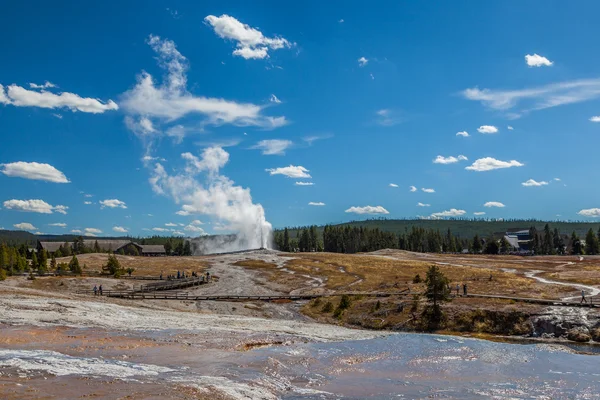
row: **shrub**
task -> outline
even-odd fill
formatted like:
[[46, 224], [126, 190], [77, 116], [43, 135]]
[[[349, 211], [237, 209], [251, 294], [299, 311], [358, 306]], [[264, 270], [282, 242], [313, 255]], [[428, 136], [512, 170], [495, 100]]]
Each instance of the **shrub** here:
[[313, 300], [311, 304], [312, 307], [319, 307], [317, 306], [321, 305], [321, 298], [317, 298]]
[[351, 303], [351, 301], [350, 296], [346, 295], [343, 295], [337, 308], [341, 310], [344, 310], [350, 307]]
[[7, 277], [7, 275], [6, 270], [5, 270], [2, 268], [0, 268], [0, 281], [4, 281]]
[[381, 307], [381, 301], [380, 303], [379, 299], [375, 305], [375, 310], [379, 310]]
[[329, 313], [333, 311], [334, 309], [333, 304], [329, 301], [323, 306], [322, 311], [324, 313]]
[[422, 279], [418, 273], [413, 279], [413, 283], [416, 284], [421, 283], [422, 281]]

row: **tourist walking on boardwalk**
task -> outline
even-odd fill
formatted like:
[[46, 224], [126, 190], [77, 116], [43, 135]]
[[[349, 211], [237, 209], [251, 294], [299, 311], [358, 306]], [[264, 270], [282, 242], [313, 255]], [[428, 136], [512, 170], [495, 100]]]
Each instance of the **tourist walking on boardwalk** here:
[[464, 296], [467, 296], [467, 284], [465, 284], [467, 283], [463, 284], [463, 292]]
[[180, 271], [177, 271], [177, 279], [180, 279], [181, 275], [180, 276]]
[[459, 295], [460, 286], [457, 282], [456, 287], [456, 296], [460, 296]]
[[582, 296], [580, 303], [580, 304], [584, 302], [587, 304], [587, 301], [585, 297], [585, 292], [583, 289], [581, 292], [581, 298]]
[[96, 285], [95, 285], [93, 289], [95, 297], [97, 295], [98, 289]]
[[99, 289], [99, 295], [102, 296], [103, 294], [103, 289], [101, 284], [98, 289]]

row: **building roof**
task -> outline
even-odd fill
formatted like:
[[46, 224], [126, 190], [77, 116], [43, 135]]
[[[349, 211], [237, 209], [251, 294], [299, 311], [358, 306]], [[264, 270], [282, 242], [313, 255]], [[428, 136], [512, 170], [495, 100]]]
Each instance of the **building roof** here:
[[132, 243], [130, 240], [106, 240], [84, 239], [84, 243], [86, 247], [93, 248], [98, 241], [98, 245], [102, 251], [106, 251], [110, 250], [112, 251], [116, 251], [122, 247]]
[[519, 249], [520, 248], [519, 241], [516, 235], [505, 235], [505, 238], [513, 248]]
[[155, 253], [166, 253], [164, 246], [165, 245], [141, 245], [142, 250], [142, 254]]

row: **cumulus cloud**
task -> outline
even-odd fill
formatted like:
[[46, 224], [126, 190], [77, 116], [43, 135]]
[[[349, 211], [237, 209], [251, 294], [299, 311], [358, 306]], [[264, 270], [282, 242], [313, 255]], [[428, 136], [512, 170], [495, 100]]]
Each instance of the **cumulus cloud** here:
[[[253, 126], [269, 129], [277, 128], [288, 123], [284, 116], [276, 117], [265, 116], [261, 113], [265, 107], [249, 103], [240, 103], [219, 98], [196, 96], [188, 91], [187, 82], [188, 60], [178, 51], [174, 42], [151, 35], [147, 42], [157, 55], [159, 66], [167, 72], [161, 84], [157, 84], [152, 76], [144, 71], [140, 74], [134, 87], [122, 95], [121, 105], [128, 114], [125, 120], [126, 126], [139, 137], [148, 142], [160, 135], [169, 136], [180, 142], [187, 133], [203, 131], [203, 125], [216, 125], [231, 124], [237, 126]], [[186, 124], [169, 125], [172, 123], [185, 117]], [[195, 116], [201, 116], [200, 123], [189, 118]]]
[[32, 212], [46, 214], [52, 214], [53, 212], [57, 212], [62, 214], [66, 214], [67, 206], [61, 205], [53, 206], [42, 200], [38, 199], [22, 200], [12, 199], [10, 200], [4, 201], [3, 205], [5, 209], [18, 211], [25, 212]]
[[449, 210], [430, 214], [432, 215], [430, 216], [436, 218], [451, 217], [456, 217], [464, 215], [466, 212], [465, 210], [455, 209], [456, 208], [452, 208]]
[[487, 202], [484, 204], [484, 208], [485, 207], [491, 208], [490, 207], [504, 208], [505, 206], [503, 203], [494, 201], [489, 201], [491, 202]]
[[325, 203], [321, 202], [309, 202], [308, 205], [313, 206], [325, 206]]
[[451, 156], [447, 157], [444, 157], [440, 155], [438, 155], [433, 161], [433, 163], [440, 164], [449, 164], [456, 163], [460, 161], [464, 161], [469, 159], [463, 155], [459, 155], [458, 157]]
[[73, 93], [65, 92], [58, 94], [42, 90], [43, 91], [30, 90], [15, 84], [13, 84], [6, 87], [6, 92], [3, 85], [0, 85], [0, 103], [21, 107], [37, 107], [51, 109], [57, 109], [64, 108], [69, 109], [74, 112], [78, 111], [86, 113], [103, 113], [107, 111], [120, 109], [114, 101], [110, 100], [104, 103], [94, 98], [85, 98]]
[[120, 200], [116, 199], [108, 199], [104, 200], [101, 200], [99, 203], [101, 204], [101, 208], [106, 208], [104, 207], [113, 208], [121, 208], [125, 209], [127, 208], [126, 203]]
[[35, 230], [39, 229], [37, 228], [30, 223], [22, 222], [23, 223], [14, 224], [13, 226], [16, 228], [20, 230]]
[[103, 232], [99, 229], [95, 228], [85, 228], [84, 231], [85, 235], [92, 236], [97, 235], [95, 234], [100, 234]]
[[364, 214], [389, 214], [388, 210], [381, 206], [368, 206], [360, 207], [354, 206], [344, 211], [347, 213]]
[[63, 173], [51, 165], [46, 163], [28, 162], [19, 161], [5, 164], [0, 164], [0, 172], [9, 177], [17, 177], [34, 180], [39, 180], [57, 183], [69, 183], [69, 181]]
[[52, 223], [47, 225], [52, 226], [65, 228], [68, 225], [65, 223]]
[[483, 212], [474, 212], [473, 214], [477, 216], [485, 215], [487, 213]]
[[589, 119], [592, 122], [600, 122], [600, 116], [594, 116]]
[[311, 186], [315, 184], [312, 182], [297, 181], [296, 183], [295, 181], [295, 185], [300, 186]]
[[515, 129], [511, 126], [509, 125], [508, 124], [507, 129], [512, 131], [513, 130]]
[[201, 228], [195, 225], [190, 224], [184, 227], [184, 231], [191, 232], [202, 235], [207, 233]]
[[360, 67], [364, 67], [366, 64], [367, 66], [367, 64], [369, 60], [363, 56], [358, 59], [358, 63]]
[[126, 233], [129, 231], [125, 228], [120, 226], [115, 226], [111, 229], [113, 229], [113, 231], [120, 233]]
[[435, 190], [431, 188], [422, 188], [421, 190], [426, 193], [435, 193]]
[[427, 204], [419, 202], [418, 201], [417, 206], [422, 207], [430, 207], [430, 204]]
[[511, 114], [515, 117], [519, 117], [522, 113], [591, 100], [600, 97], [600, 78], [594, 79], [586, 79], [554, 83], [536, 87], [514, 90], [495, 90], [474, 88], [470, 88], [463, 91], [462, 95], [469, 100], [480, 101], [483, 105], [496, 110], [507, 110], [517, 107], [520, 103], [524, 103], [517, 113]]
[[255, 145], [250, 148], [257, 149], [261, 150], [263, 155], [284, 155], [286, 150], [292, 146], [293, 142], [289, 140], [272, 139], [270, 140], [261, 140]]
[[529, 55], [528, 53], [526, 56], [525, 54], [525, 59], [528, 66], [533, 67], [552, 66], [553, 62], [546, 58], [537, 54]]
[[282, 102], [281, 101], [275, 94], [271, 94], [271, 96], [269, 100], [270, 102], [278, 104]]
[[82, 233], [82, 231], [78, 229], [74, 229], [69, 232], [73, 233], [80, 234]]
[[86, 205], [90, 205], [93, 203], [90, 201], [84, 201], [84, 204]]
[[289, 178], [311, 178], [311, 174], [308, 174], [309, 170], [302, 166], [298, 166], [290, 165], [291, 166], [271, 169], [266, 169], [265, 171], [270, 173], [270, 175], [283, 175]]
[[486, 158], [477, 159], [472, 165], [465, 168], [466, 170], [479, 171], [477, 172], [487, 171], [506, 168], [517, 167], [521, 167], [525, 165], [515, 160], [505, 161], [498, 160], [491, 157], [484, 157]]
[[494, 126], [486, 125], [482, 125], [477, 129], [478, 131], [479, 132], [483, 134], [494, 134], [498, 132], [498, 128]]
[[156, 227], [152, 228], [153, 231], [162, 232], [168, 232], [169, 230], [168, 228]]
[[529, 187], [537, 187], [546, 185], [550, 184], [546, 181], [535, 181], [534, 179], [530, 179], [525, 182], [522, 182], [522, 186]]
[[456, 136], [468, 137], [470, 136], [467, 131], [461, 131], [456, 133]]
[[392, 183], [391, 184], [390, 182], [389, 187], [398, 188], [399, 186], [399, 185]]
[[210, 15], [204, 18], [205, 22], [211, 26], [219, 37], [236, 42], [236, 48], [232, 54], [247, 59], [263, 59], [269, 57], [268, 51], [292, 47], [294, 44], [282, 37], [277, 36], [270, 38], [265, 36], [259, 30], [241, 22], [235, 18], [225, 14], [218, 17]]
[[409, 188], [410, 192], [416, 192], [417, 190], [418, 189], [414, 186], [410, 186]]
[[578, 214], [585, 217], [590, 217], [595, 218], [600, 217], [600, 208], [592, 208], [588, 209], [584, 209], [580, 210], [577, 214]]
[[[190, 225], [192, 225], [196, 226], [203, 225], [203, 221], [202, 223], [201, 221], [197, 219], [192, 221], [191, 220]], [[179, 225], [184, 225], [182, 224], [181, 224]]]
[[165, 223], [165, 226], [171, 227], [175, 227], [179, 225], [178, 224], [169, 222], [170, 223]]

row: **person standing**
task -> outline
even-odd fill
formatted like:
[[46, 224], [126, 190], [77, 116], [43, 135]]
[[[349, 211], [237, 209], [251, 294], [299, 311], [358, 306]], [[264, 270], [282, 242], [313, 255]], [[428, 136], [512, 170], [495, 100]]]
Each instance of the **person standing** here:
[[583, 290], [581, 290], [581, 299], [580, 303], [581, 305], [584, 301], [587, 305], [587, 301], [585, 297], [585, 291]]
[[460, 286], [457, 282], [456, 287], [456, 296], [460, 296], [459, 295]]
[[463, 292], [464, 296], [467, 296], [467, 284], [465, 284], [467, 283], [463, 284]]
[[93, 289], [94, 295], [97, 296], [98, 292], [98, 287], [95, 285]]
[[101, 284], [99, 287], [99, 295], [102, 296], [103, 294], [103, 289]]

